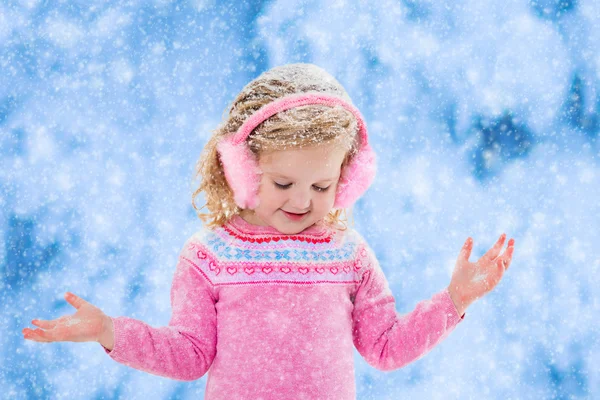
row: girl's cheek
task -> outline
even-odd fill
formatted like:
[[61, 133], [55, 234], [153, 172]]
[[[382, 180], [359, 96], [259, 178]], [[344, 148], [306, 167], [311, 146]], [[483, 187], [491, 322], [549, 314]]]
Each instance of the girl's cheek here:
[[325, 208], [327, 208], [327, 212], [329, 212], [333, 207], [335, 203], [335, 191], [330, 191], [328, 194], [327, 204], [326, 204]]
[[279, 208], [286, 202], [287, 198], [285, 191], [281, 190], [275, 188], [269, 191], [265, 199], [265, 204], [270, 208]]

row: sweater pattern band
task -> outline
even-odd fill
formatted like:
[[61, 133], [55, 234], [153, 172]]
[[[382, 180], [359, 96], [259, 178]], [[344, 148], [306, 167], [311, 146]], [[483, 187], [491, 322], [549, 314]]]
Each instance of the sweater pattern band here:
[[[369, 267], [367, 252], [360, 244], [356, 237], [342, 234], [328, 234], [329, 241], [324, 240], [315, 243], [300, 235], [291, 236], [281, 241], [273, 241], [251, 242], [240, 238], [224, 227], [196, 234], [188, 244], [188, 250], [181, 260], [192, 266], [214, 286], [241, 284], [289, 283], [295, 284], [334, 283], [356, 284], [360, 282], [361, 273]], [[275, 235], [266, 234], [265, 239]]]

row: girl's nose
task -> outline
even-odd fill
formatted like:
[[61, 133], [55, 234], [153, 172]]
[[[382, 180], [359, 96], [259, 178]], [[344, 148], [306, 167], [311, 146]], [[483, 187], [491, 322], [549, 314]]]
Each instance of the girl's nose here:
[[290, 206], [294, 208], [294, 210], [299, 212], [304, 211], [310, 208], [311, 202], [311, 198], [310, 193], [303, 190], [298, 190], [291, 194], [289, 201]]

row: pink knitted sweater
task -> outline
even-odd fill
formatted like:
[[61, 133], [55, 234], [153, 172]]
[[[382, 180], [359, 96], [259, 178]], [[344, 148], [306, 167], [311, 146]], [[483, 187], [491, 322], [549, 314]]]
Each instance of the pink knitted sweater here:
[[167, 326], [156, 328], [141, 321], [124, 316], [113, 318], [115, 338], [113, 351], [104, 350], [115, 361], [152, 374], [185, 381], [198, 379], [208, 372], [205, 398], [209, 400], [253, 399], [354, 399], [356, 393], [353, 358], [353, 345], [370, 365], [384, 371], [394, 370], [420, 358], [445, 338], [464, 317], [459, 315], [446, 289], [417, 304], [414, 311], [401, 316], [395, 309], [395, 301], [386, 279], [371, 249], [355, 230], [337, 231], [317, 224], [296, 235], [283, 235], [273, 228], [252, 225], [236, 216], [227, 225], [216, 229], [200, 231], [189, 238], [180, 253], [171, 288], [172, 318]]

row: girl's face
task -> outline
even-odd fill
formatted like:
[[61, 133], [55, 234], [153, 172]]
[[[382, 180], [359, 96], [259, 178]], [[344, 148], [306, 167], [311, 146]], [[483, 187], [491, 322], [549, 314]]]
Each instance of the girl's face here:
[[341, 145], [333, 143], [329, 143], [307, 148], [267, 152], [260, 155], [259, 160], [259, 165], [263, 173], [258, 194], [260, 202], [258, 207], [253, 210], [244, 210], [241, 215], [247, 222], [257, 225], [270, 226], [285, 234], [292, 234], [299, 233], [322, 219], [329, 213], [333, 206], [342, 163], [346, 153]]

